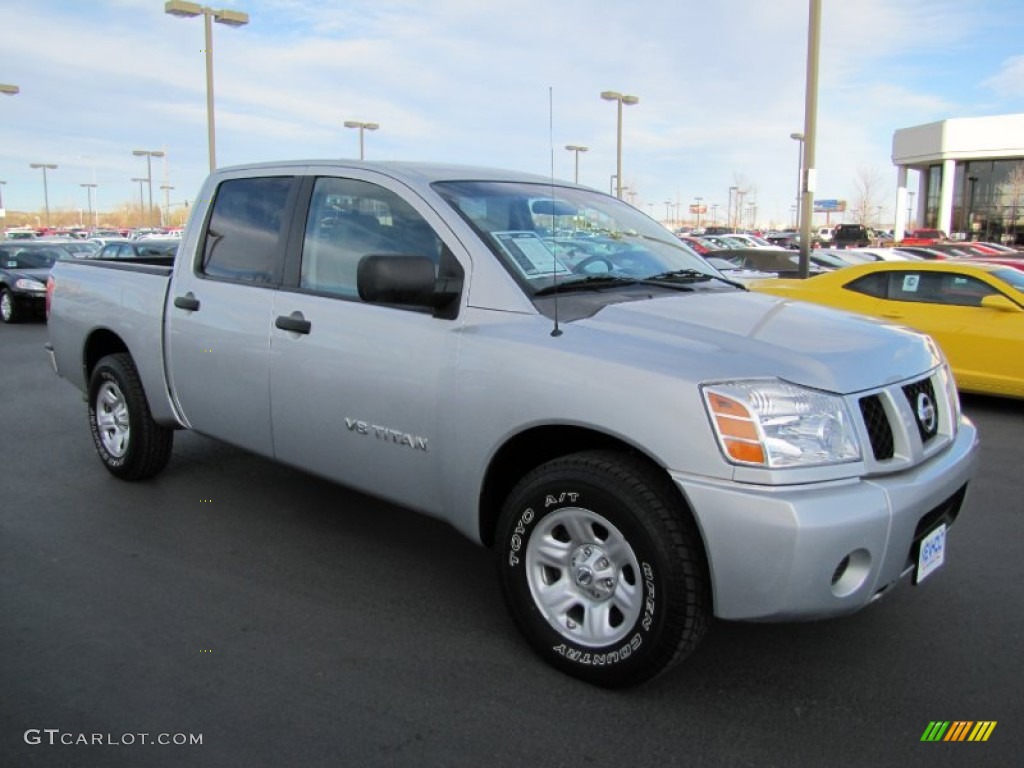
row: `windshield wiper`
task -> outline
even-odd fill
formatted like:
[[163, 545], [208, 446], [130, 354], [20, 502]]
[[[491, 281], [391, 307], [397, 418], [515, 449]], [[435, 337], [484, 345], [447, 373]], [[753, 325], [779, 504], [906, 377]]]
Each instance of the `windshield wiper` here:
[[579, 290], [598, 289], [610, 286], [622, 286], [635, 285], [641, 282], [633, 278], [609, 275], [593, 275], [581, 279], [556, 283], [536, 291], [535, 296], [549, 295], [555, 293]]
[[690, 268], [661, 273], [647, 277], [643, 282], [656, 281], [691, 281], [698, 282], [714, 280], [718, 280], [732, 286], [746, 290], [746, 287], [742, 284], [719, 275], [713, 274]]

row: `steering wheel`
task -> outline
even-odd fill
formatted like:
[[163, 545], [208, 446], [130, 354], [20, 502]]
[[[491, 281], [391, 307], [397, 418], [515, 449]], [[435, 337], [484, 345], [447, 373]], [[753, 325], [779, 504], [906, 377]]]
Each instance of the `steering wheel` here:
[[583, 259], [572, 268], [575, 273], [586, 273], [588, 267], [596, 263], [603, 263], [606, 267], [606, 271], [610, 273], [616, 269], [616, 266], [610, 258], [602, 255], [593, 255]]

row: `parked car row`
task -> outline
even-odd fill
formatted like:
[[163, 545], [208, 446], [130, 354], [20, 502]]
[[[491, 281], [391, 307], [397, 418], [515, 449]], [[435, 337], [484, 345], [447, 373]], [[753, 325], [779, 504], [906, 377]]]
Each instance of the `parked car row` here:
[[104, 241], [104, 245], [86, 240], [28, 238], [16, 239], [0, 241], [0, 322], [13, 323], [29, 316], [44, 316], [45, 310], [46, 282], [51, 268], [57, 261], [79, 259], [130, 260], [163, 263], [173, 262], [181, 238], [146, 239], [133, 240], [118, 238]]

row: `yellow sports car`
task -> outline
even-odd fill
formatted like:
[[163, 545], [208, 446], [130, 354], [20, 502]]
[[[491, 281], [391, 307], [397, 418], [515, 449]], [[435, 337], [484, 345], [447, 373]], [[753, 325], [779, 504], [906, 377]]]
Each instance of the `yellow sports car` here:
[[791, 299], [811, 302], [865, 314], [925, 332], [936, 340], [949, 360], [959, 387], [963, 391], [1024, 398], [1024, 271], [996, 264], [967, 263], [963, 261], [908, 261], [904, 262], [875, 262], [851, 266], [803, 280], [785, 279], [755, 281], [748, 286], [753, 290]]

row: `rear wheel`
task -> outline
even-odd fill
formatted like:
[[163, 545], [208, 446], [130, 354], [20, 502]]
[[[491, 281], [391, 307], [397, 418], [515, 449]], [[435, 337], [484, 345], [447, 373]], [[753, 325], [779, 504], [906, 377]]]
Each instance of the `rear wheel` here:
[[499, 568], [506, 603], [528, 641], [547, 662], [567, 673], [604, 687], [623, 687], [644, 681], [679, 662], [696, 647], [708, 627], [710, 612], [707, 570], [702, 545], [692, 518], [665, 474], [639, 459], [618, 453], [584, 452], [554, 460], [535, 469], [514, 489], [503, 509], [499, 527]]
[[173, 443], [173, 431], [159, 425], [153, 420], [139, 376], [130, 355], [119, 353], [101, 358], [92, 373], [88, 397], [90, 426], [96, 450], [105, 467], [117, 477], [128, 480], [138, 480], [150, 477], [160, 472], [169, 460]]

